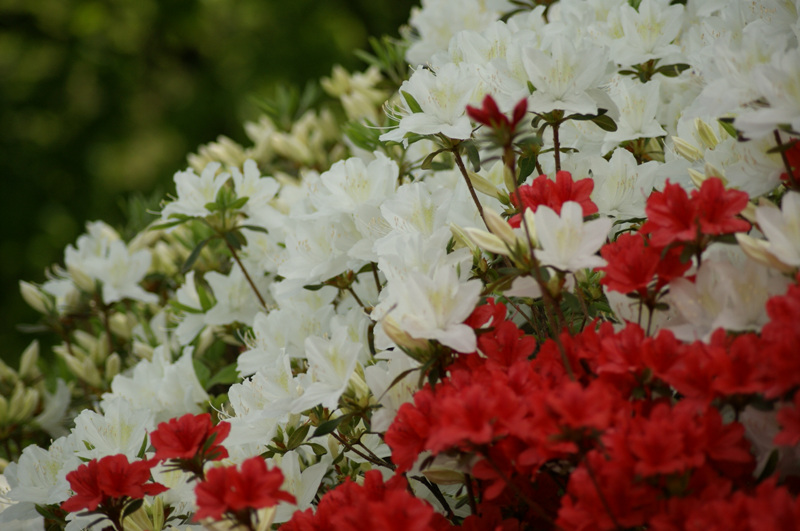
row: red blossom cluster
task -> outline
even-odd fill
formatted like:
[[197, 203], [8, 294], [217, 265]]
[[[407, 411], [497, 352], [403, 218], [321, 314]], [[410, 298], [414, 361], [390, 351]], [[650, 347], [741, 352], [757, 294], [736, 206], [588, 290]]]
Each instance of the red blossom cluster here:
[[269, 469], [263, 458], [256, 456], [243, 462], [240, 468], [233, 466], [211, 468], [207, 473], [207, 479], [196, 486], [195, 491], [197, 499], [198, 510], [195, 515], [195, 520], [210, 518], [215, 521], [227, 518], [249, 528], [252, 524], [256, 510], [277, 505], [281, 501], [296, 503], [295, 497], [290, 493], [280, 490], [284, 480], [283, 472], [278, 468]]
[[450, 529], [450, 525], [444, 517], [434, 511], [430, 505], [409, 493], [407, 483], [403, 476], [396, 476], [384, 483], [380, 472], [375, 470], [365, 473], [363, 486], [348, 480], [322, 497], [315, 512], [310, 509], [303, 512], [296, 512], [291, 520], [281, 527], [281, 531], [321, 531], [326, 530], [349, 531], [359, 531], [367, 529], [390, 531], [442, 531]]
[[[461, 524], [464, 529], [550, 528], [596, 530], [646, 527], [653, 529], [788, 529], [783, 524], [800, 519], [800, 504], [790, 486], [768, 482], [759, 483], [754, 474], [755, 461], [742, 423], [723, 420], [719, 409], [727, 404], [734, 412], [766, 400], [788, 400], [777, 416], [782, 428], [775, 444], [795, 444], [800, 438], [800, 360], [796, 355], [800, 332], [786, 323], [800, 321], [800, 286], [795, 285], [783, 296], [773, 297], [767, 306], [771, 319], [760, 335], [752, 333], [729, 337], [718, 331], [709, 343], [682, 344], [668, 331], [649, 338], [638, 325], [630, 323], [617, 332], [609, 322], [536, 345], [507, 318], [505, 306], [491, 302], [478, 308], [467, 322], [478, 330], [478, 353], [459, 356], [449, 368], [449, 376], [434, 387], [428, 385], [414, 395], [414, 402], [403, 405], [385, 438], [400, 473], [425, 465], [420, 455], [462, 455], [471, 465], [463, 471], [472, 483], [476, 512]], [[741, 516], [731, 527], [731, 518], [710, 519], [703, 507]], [[764, 516], [769, 504], [775, 504], [776, 511]]]
[[205, 413], [199, 415], [189, 414], [160, 423], [158, 428], [150, 434], [151, 443], [156, 450], [154, 458], [158, 460], [169, 460], [172, 467], [191, 473], [195, 478], [204, 479], [204, 467], [206, 463], [223, 459], [228, 457], [228, 452], [221, 444], [227, 437], [230, 432], [231, 425], [226, 422], [220, 422], [217, 426], [213, 425], [210, 414]]
[[545, 175], [540, 175], [529, 184], [521, 185], [516, 193], [511, 194], [510, 199], [519, 212], [508, 220], [512, 227], [520, 227], [523, 212], [528, 209], [535, 212], [539, 206], [547, 206], [560, 215], [562, 205], [569, 201], [580, 203], [584, 217], [597, 213], [599, 208], [591, 201], [590, 196], [594, 187], [594, 181], [589, 178], [574, 181], [570, 173], [566, 171], [558, 171], [554, 181]]
[[62, 509], [69, 512], [75, 512], [85, 509], [93, 513], [103, 515], [110, 520], [117, 530], [122, 529], [122, 520], [134, 500], [139, 500], [148, 495], [155, 495], [168, 490], [165, 486], [151, 481], [151, 469], [158, 461], [154, 459], [129, 462], [125, 455], [119, 454], [92, 460], [67, 474], [66, 478], [75, 494], [60, 505]]

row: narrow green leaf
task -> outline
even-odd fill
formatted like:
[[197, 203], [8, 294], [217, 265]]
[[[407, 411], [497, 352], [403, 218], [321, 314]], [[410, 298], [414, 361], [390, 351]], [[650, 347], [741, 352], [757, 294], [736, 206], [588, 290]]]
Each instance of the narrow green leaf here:
[[473, 171], [478, 172], [480, 169], [480, 163], [481, 165], [480, 156], [478, 150], [474, 142], [470, 141], [467, 141], [462, 143], [468, 159], [473, 167]]
[[432, 169], [433, 160], [436, 156], [442, 152], [443, 150], [440, 149], [431, 153], [426, 156], [421, 165], [421, 169]]
[[337, 418], [330, 420], [324, 422], [317, 427], [311, 437], [313, 438], [329, 434], [336, 430], [336, 428], [350, 415], [344, 415]]
[[602, 129], [606, 131], [612, 132], [617, 130], [617, 126], [615, 122], [607, 115], [603, 114], [591, 119], [592, 122]]
[[237, 369], [237, 363], [234, 362], [224, 367], [213, 375], [207, 383], [205, 387], [207, 390], [218, 384], [231, 384], [239, 380]]
[[412, 95], [404, 91], [400, 91], [400, 92], [410, 109], [414, 113], [421, 113], [423, 112], [419, 104]]
[[139, 498], [134, 500], [125, 506], [122, 513], [122, 519], [132, 514], [142, 507], [144, 500], [143, 498]]
[[190, 271], [205, 246], [212, 238], [206, 238], [198, 243], [192, 251], [186, 261], [183, 265], [181, 269], [181, 273], [184, 274]]
[[294, 431], [290, 437], [287, 443], [287, 449], [292, 450], [300, 446], [305, 440], [310, 428], [310, 424], [305, 424], [299, 428]]

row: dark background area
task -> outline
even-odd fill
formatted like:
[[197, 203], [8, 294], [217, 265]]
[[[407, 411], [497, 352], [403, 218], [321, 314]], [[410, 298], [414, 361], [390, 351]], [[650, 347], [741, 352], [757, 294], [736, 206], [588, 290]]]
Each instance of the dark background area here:
[[172, 174], [186, 167], [186, 155], [223, 134], [246, 144], [242, 122], [257, 119], [259, 112], [251, 97], [268, 94], [278, 82], [303, 83], [329, 74], [336, 62], [352, 70], [365, 67], [352, 53], [355, 49], [368, 49], [367, 37], [394, 34], [408, 19], [412, 0], [32, 0], [0, 0], [0, 170], [3, 186], [0, 196], [0, 358], [16, 367], [16, 358], [35, 336], [21, 333], [16, 325], [35, 322], [38, 316], [19, 296], [18, 280], [42, 283], [46, 266], [63, 261], [63, 249], [84, 231], [85, 221], [101, 219], [118, 228], [124, 225], [124, 205], [131, 194], [161, 195], [173, 189]]

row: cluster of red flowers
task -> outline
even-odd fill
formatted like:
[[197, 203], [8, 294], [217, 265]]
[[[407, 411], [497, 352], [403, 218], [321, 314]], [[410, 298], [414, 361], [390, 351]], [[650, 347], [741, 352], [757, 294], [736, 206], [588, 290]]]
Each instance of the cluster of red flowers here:
[[297, 503], [294, 496], [280, 489], [284, 479], [280, 468], [269, 469], [263, 458], [256, 456], [243, 462], [239, 469], [235, 466], [210, 468], [206, 480], [198, 484], [195, 490], [198, 508], [195, 519], [211, 518], [213, 520], [219, 520], [227, 517], [246, 526], [250, 525], [255, 510], [276, 505], [282, 501]]
[[93, 513], [104, 515], [111, 520], [117, 529], [122, 529], [121, 522], [132, 502], [141, 499], [146, 495], [155, 495], [168, 490], [165, 486], [150, 481], [152, 468], [158, 460], [141, 460], [130, 463], [125, 455], [119, 454], [92, 460], [86, 464], [81, 465], [75, 470], [67, 474], [66, 478], [75, 494], [60, 505], [62, 509], [69, 512], [75, 512], [85, 509]]
[[[559, 214], [564, 203], [572, 201], [580, 204], [584, 217], [597, 213], [599, 208], [591, 201], [590, 196], [594, 187], [594, 181], [589, 178], [573, 181], [571, 174], [566, 171], [558, 171], [554, 181], [545, 175], [541, 175], [534, 179], [532, 183], [519, 186], [517, 193], [512, 193], [510, 199], [519, 212], [529, 209], [535, 212], [539, 206], [547, 206]], [[517, 214], [508, 220], [512, 227], [519, 227], [521, 222], [521, 214]], [[522, 205], [518, 204], [521, 199]]]
[[158, 428], [150, 435], [151, 442], [156, 451], [154, 458], [160, 461], [169, 460], [172, 468], [178, 469], [191, 473], [195, 478], [204, 479], [204, 467], [206, 463], [223, 459], [228, 457], [228, 452], [221, 444], [228, 436], [231, 426], [226, 422], [220, 422], [217, 426], [213, 425], [210, 414], [205, 413], [200, 415], [187, 414], [179, 418], [174, 418], [159, 424]]
[[402, 475], [395, 476], [385, 483], [379, 471], [374, 470], [365, 473], [363, 486], [348, 480], [322, 497], [315, 513], [310, 509], [303, 512], [296, 512], [291, 520], [281, 527], [281, 531], [320, 531], [327, 530], [348, 531], [360, 531], [366, 529], [393, 531], [442, 531], [450, 529], [450, 525], [444, 517], [434, 511], [430, 505], [409, 493], [407, 482]]
[[[491, 302], [477, 309], [470, 322], [479, 329], [479, 355], [462, 355], [450, 368], [449, 377], [434, 387], [426, 386], [414, 396], [414, 403], [404, 404], [385, 437], [400, 472], [410, 470], [424, 453], [475, 456], [476, 461], [467, 471], [475, 480], [474, 490], [479, 501], [477, 519], [490, 526], [537, 522], [545, 529], [556, 525], [564, 529], [616, 529], [647, 525], [654, 529], [684, 529], [708, 520], [701, 508], [706, 504], [748, 515], [744, 522], [767, 521], [756, 511], [772, 498], [780, 501], [782, 510], [774, 519], [800, 518], [800, 504], [785, 486], [758, 484], [753, 474], [755, 464], [742, 423], [723, 421], [718, 408], [727, 403], [738, 411], [765, 398], [784, 398], [793, 401], [778, 412], [782, 430], [775, 442], [788, 445], [800, 440], [800, 362], [796, 355], [800, 332], [784, 323], [800, 319], [800, 286], [794, 286], [787, 295], [771, 299], [768, 307], [772, 320], [760, 335], [746, 334], [730, 339], [718, 332], [710, 344], [678, 342], [669, 331], [648, 338], [639, 326], [631, 323], [616, 333], [610, 323], [545, 342], [531, 360], [535, 345], [505, 317], [505, 306]], [[708, 529], [725, 529], [730, 519], [725, 517]], [[675, 402], [673, 389], [684, 399]]]

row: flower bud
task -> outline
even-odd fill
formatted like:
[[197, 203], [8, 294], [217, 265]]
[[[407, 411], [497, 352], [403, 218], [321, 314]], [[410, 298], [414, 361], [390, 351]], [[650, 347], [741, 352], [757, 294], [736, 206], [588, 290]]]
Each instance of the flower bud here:
[[749, 257], [758, 262], [773, 268], [777, 269], [783, 273], [791, 273], [797, 269], [782, 262], [769, 251], [770, 243], [764, 240], [757, 239], [743, 233], [736, 233], [735, 236], [743, 252]]
[[414, 338], [400, 328], [399, 324], [391, 317], [387, 315], [381, 321], [382, 326], [385, 333], [393, 342], [399, 346], [414, 352], [420, 351], [426, 352], [430, 349], [429, 340]]
[[704, 167], [704, 172], [707, 178], [710, 177], [717, 177], [721, 180], [723, 185], [727, 187], [728, 183], [727, 179], [725, 177], [725, 172], [712, 164], [706, 160]]
[[0, 426], [4, 426], [10, 424], [8, 420], [8, 401], [4, 396], [0, 395]]
[[121, 359], [119, 355], [115, 352], [106, 358], [105, 367], [105, 377], [107, 381], [111, 381], [120, 371], [121, 367]]
[[67, 265], [68, 274], [77, 288], [87, 293], [94, 293], [96, 288], [96, 283], [94, 279], [77, 267], [73, 265]]
[[39, 344], [37, 340], [34, 340], [24, 351], [21, 357], [19, 375], [22, 379], [31, 380], [36, 378], [41, 375], [37, 365], [39, 354]]
[[499, 192], [495, 186], [488, 180], [475, 172], [468, 170], [467, 174], [471, 183], [475, 189], [484, 194], [497, 199]]
[[40, 313], [45, 314], [49, 313], [52, 309], [52, 304], [48, 297], [36, 286], [30, 283], [24, 281], [20, 281], [19, 284], [21, 294], [26, 303], [32, 308]]
[[493, 253], [503, 255], [505, 256], [510, 254], [509, 249], [503, 241], [492, 233], [471, 227], [463, 229], [465, 233], [472, 242], [480, 248]]
[[452, 223], [451, 222], [450, 229], [452, 234], [458, 247], [466, 247], [470, 250], [473, 255], [480, 254], [480, 250], [474, 243], [466, 234], [462, 228]]

